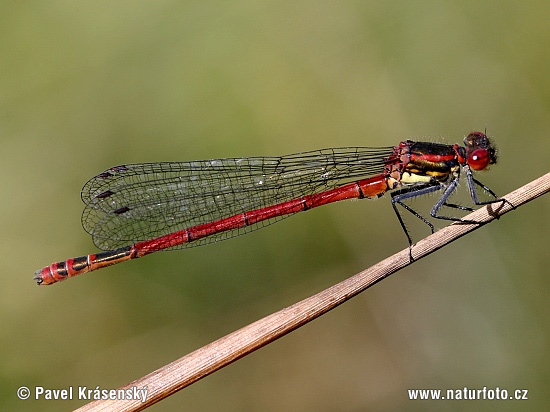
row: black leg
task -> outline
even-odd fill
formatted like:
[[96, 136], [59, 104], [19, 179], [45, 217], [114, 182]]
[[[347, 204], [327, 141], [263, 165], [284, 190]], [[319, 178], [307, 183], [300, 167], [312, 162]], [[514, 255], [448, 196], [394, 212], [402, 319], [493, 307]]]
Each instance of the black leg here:
[[[508, 200], [499, 198], [492, 190], [473, 177], [472, 173], [469, 167], [464, 167], [467, 177], [468, 185], [473, 202], [477, 205], [484, 205], [496, 203], [501, 202], [501, 207], [506, 203], [510, 205], [513, 209], [517, 208], [512, 204]], [[495, 198], [488, 201], [479, 201], [477, 194], [476, 185], [480, 187], [489, 194]]]
[[[433, 207], [430, 214], [433, 218], [444, 220], [475, 224], [479, 222], [465, 220], [459, 217], [445, 216], [438, 214], [443, 206], [466, 211], [473, 211], [473, 208], [447, 202], [458, 186], [459, 182], [459, 174], [457, 173], [448, 184], [440, 183], [436, 181], [417, 184], [403, 188], [392, 193], [392, 206], [402, 228], [408, 240], [410, 257], [413, 262], [412, 251], [413, 242], [397, 206], [400, 205], [409, 212], [426, 224], [434, 234], [435, 229], [433, 224], [414, 210], [404, 202], [410, 199], [439, 191], [444, 189], [443, 193], [437, 202]], [[469, 190], [473, 203], [478, 206], [496, 203], [498, 202], [509, 203], [511, 207], [515, 207], [504, 199], [499, 199], [497, 195], [490, 189], [474, 178], [469, 167], [464, 167], [466, 173]], [[476, 186], [480, 187], [495, 198], [488, 201], [480, 201], [477, 195]]]
[[435, 229], [432, 223], [427, 220], [413, 209], [404, 203], [405, 200], [424, 195], [440, 190], [445, 186], [439, 183], [427, 183], [425, 184], [417, 185], [404, 188], [392, 193], [392, 206], [409, 243], [409, 253], [411, 262], [414, 260], [412, 254], [412, 245], [413, 243], [402, 217], [397, 207], [397, 203], [400, 205], [406, 210], [426, 224], [434, 234]]

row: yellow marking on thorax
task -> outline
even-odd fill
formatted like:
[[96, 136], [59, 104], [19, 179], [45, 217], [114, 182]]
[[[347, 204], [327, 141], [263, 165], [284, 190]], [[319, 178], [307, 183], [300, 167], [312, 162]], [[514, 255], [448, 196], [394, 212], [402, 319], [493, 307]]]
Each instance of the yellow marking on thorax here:
[[420, 175], [412, 173], [406, 172], [404, 172], [401, 177], [401, 183], [407, 184], [422, 183], [427, 183], [431, 181], [432, 181], [432, 177], [427, 175]]

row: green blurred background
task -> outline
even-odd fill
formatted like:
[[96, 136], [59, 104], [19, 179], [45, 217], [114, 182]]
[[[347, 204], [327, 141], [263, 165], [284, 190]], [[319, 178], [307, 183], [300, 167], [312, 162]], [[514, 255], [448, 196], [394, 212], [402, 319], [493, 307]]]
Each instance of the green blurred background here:
[[[392, 145], [406, 138], [455, 143], [472, 130], [486, 129], [498, 144], [501, 161], [480, 179], [498, 193], [504, 194], [548, 171], [550, 111], [550, 4], [546, 1], [301, 1], [241, 1], [230, 2], [176, 1], [96, 1], [3, 2], [0, 8], [0, 137], [2, 145], [1, 218], [2, 252], [0, 410], [70, 410], [87, 402], [17, 400], [18, 386], [117, 388], [232, 331], [344, 279], [407, 246], [387, 199], [341, 203], [303, 213], [270, 227], [230, 241], [179, 252], [161, 253], [49, 287], [34, 286], [33, 272], [53, 261], [96, 251], [80, 224], [80, 189], [89, 177], [119, 163], [189, 160], [252, 155], [277, 155], [325, 147]], [[547, 195], [402, 271], [316, 321], [157, 404], [151, 410], [257, 411], [466, 410], [548, 410], [550, 404], [548, 277], [548, 244], [550, 199]], [[530, 401], [408, 401], [407, 388], [466, 388], [528, 389]], [[434, 198], [414, 204], [423, 211]]]

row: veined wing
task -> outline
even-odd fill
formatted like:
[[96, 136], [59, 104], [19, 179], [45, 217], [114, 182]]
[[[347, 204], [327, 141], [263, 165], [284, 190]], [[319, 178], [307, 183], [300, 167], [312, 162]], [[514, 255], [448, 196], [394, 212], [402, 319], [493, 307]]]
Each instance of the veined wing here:
[[[86, 205], [82, 217], [83, 228], [92, 235], [95, 244], [102, 249], [112, 249], [132, 243], [153, 238], [248, 211], [262, 208], [311, 194], [328, 190], [346, 183], [382, 173], [387, 160], [393, 152], [393, 147], [372, 148], [360, 147], [347, 147], [312, 151], [276, 157], [253, 157], [216, 159], [201, 161], [130, 164], [113, 167], [89, 180], [82, 189], [82, 199]], [[228, 231], [176, 247], [189, 247], [227, 238], [262, 227], [286, 217], [282, 215], [255, 225]]]

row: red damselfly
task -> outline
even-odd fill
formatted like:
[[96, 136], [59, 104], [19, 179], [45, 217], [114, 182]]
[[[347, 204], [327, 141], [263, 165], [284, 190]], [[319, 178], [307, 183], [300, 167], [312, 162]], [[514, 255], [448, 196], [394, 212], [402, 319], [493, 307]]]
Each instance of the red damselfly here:
[[[465, 172], [470, 194], [475, 206], [502, 201], [487, 187], [474, 178], [472, 172], [485, 169], [497, 161], [495, 149], [483, 132], [472, 132], [464, 140], [464, 146], [406, 140], [395, 146], [378, 148], [352, 147], [325, 149], [277, 157], [254, 157], [218, 159], [203, 161], [130, 164], [113, 167], [89, 180], [83, 188], [81, 194], [85, 207], [82, 217], [83, 228], [92, 235], [95, 246], [107, 251], [54, 263], [36, 272], [35, 280], [40, 284], [47, 285], [81, 274], [158, 251], [203, 245], [242, 234], [275, 222], [292, 214], [346, 199], [379, 197], [390, 190], [392, 206], [412, 248], [413, 243], [398, 208], [402, 207], [434, 230], [434, 225], [405, 203], [408, 199], [438, 191], [443, 193], [430, 212], [431, 217], [453, 221], [464, 221], [457, 217], [440, 215], [441, 207], [447, 207], [471, 211], [470, 207], [447, 202], [458, 186], [461, 170]], [[476, 185], [492, 196], [490, 201], [479, 201]]]

